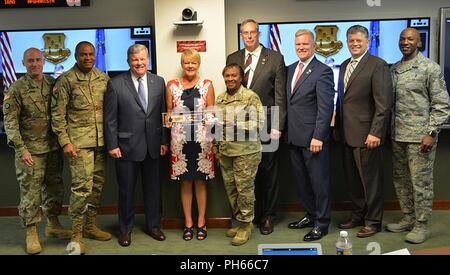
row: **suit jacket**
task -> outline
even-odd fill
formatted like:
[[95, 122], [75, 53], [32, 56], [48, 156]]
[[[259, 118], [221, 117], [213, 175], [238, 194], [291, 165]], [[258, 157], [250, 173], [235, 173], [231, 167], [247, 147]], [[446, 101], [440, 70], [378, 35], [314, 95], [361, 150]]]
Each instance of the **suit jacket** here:
[[346, 90], [344, 90], [343, 80], [347, 64], [352, 60], [348, 59], [342, 63], [340, 70], [338, 88], [339, 96], [337, 110], [337, 123], [336, 127], [340, 128], [343, 141], [351, 147], [367, 147], [364, 143], [369, 133], [381, 139], [383, 145], [389, 121], [391, 108], [393, 103], [392, 82], [388, 65], [384, 60], [367, 53], [366, 53], [357, 66], [351, 75], [347, 84]]
[[160, 158], [160, 145], [168, 143], [166, 130], [162, 128], [162, 113], [166, 111], [165, 98], [165, 84], [164, 79], [151, 73], [147, 73], [148, 101], [148, 107], [145, 111], [140, 101], [136, 89], [132, 81], [131, 72], [129, 71], [111, 79], [108, 83], [104, 101], [104, 124], [105, 138], [107, 149], [110, 150], [119, 147], [121, 151], [123, 160], [134, 161], [143, 161], [148, 152], [153, 159]]
[[[258, 94], [263, 105], [268, 107], [267, 112], [267, 117], [266, 121], [269, 129], [273, 129], [284, 130], [286, 115], [286, 99], [285, 95], [286, 73], [284, 58], [281, 54], [270, 49], [263, 47], [251, 82], [248, 88]], [[236, 63], [242, 67], [243, 67], [245, 59], [245, 48], [229, 55], [226, 61], [227, 65], [231, 63]], [[271, 116], [270, 107], [273, 106], [279, 106], [279, 121], [278, 125], [271, 125]]]
[[333, 112], [334, 104], [334, 92], [333, 72], [331, 68], [320, 62], [314, 57], [304, 70], [300, 78], [292, 91], [291, 83], [294, 76], [295, 70], [299, 62], [296, 62], [289, 66], [287, 72], [287, 80], [286, 91], [288, 110], [287, 122], [288, 141], [296, 146], [309, 147], [312, 137], [325, 142], [328, 141], [329, 135], [330, 123]]

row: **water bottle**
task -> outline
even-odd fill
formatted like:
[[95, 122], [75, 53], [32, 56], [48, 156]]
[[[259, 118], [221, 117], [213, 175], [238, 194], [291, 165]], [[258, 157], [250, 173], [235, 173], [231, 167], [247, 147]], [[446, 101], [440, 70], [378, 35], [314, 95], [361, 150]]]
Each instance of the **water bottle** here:
[[352, 255], [352, 245], [348, 237], [348, 232], [346, 231], [340, 231], [339, 237], [336, 243], [336, 251], [337, 255]]

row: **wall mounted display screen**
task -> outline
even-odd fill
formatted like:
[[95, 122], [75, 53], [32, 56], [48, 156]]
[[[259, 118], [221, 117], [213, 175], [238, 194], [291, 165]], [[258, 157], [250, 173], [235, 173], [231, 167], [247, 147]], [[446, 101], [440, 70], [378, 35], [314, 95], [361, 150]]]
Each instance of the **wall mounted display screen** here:
[[[3, 100], [3, 91], [16, 79], [26, 73], [26, 68], [22, 65], [23, 53], [27, 48], [34, 47], [40, 49], [44, 54], [45, 59], [44, 73], [57, 77], [63, 72], [71, 68], [76, 62], [74, 55], [76, 44], [82, 41], [90, 41], [96, 48], [96, 67], [103, 71], [107, 72], [110, 77], [129, 70], [127, 59], [127, 50], [130, 45], [137, 43], [146, 45], [149, 49], [149, 70], [155, 72], [153, 35], [152, 26], [129, 27], [100, 28], [66, 29], [38, 30], [28, 30], [0, 31], [0, 108]], [[2, 127], [2, 117], [0, 114], [0, 130]]]
[[440, 36], [439, 59], [442, 70], [444, 74], [448, 90], [450, 94], [450, 8], [441, 8], [441, 17]]
[[[440, 8], [441, 17], [440, 28], [439, 61], [446, 82], [447, 90], [450, 95], [450, 8]], [[447, 121], [447, 125], [445, 125], [445, 128], [450, 128], [450, 117]]]
[[[337, 77], [340, 64], [345, 60], [350, 57], [346, 41], [346, 31], [353, 25], [359, 24], [366, 27], [369, 31], [371, 42], [369, 48], [370, 53], [380, 57], [390, 64], [394, 63], [401, 59], [402, 55], [398, 47], [399, 36], [401, 31], [407, 27], [413, 27], [419, 30], [423, 46], [421, 50], [425, 57], [429, 57], [430, 18], [407, 18], [405, 19], [388, 19], [366, 20], [338, 21], [299, 22], [285, 23], [261, 23], [259, 26], [261, 34], [260, 41], [265, 47], [280, 50], [284, 56], [287, 66], [299, 60], [295, 51], [295, 32], [300, 29], [306, 29], [311, 31], [315, 34], [317, 46], [316, 57], [321, 61], [333, 67], [335, 72], [335, 81], [337, 89]], [[242, 40], [239, 38], [239, 47], [241, 50], [244, 46]], [[238, 34], [240, 29], [240, 23], [238, 26]]]
[[90, 6], [90, 0], [0, 0], [0, 9], [9, 8], [35, 8], [56, 7], [73, 7]]

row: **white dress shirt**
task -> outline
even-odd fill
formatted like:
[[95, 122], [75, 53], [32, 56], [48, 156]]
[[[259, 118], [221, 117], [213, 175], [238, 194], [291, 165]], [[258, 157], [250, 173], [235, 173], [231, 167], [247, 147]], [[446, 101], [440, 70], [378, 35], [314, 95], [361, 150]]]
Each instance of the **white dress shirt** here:
[[[344, 79], [343, 81], [345, 82], [345, 78], [348, 73], [348, 72], [350, 68], [351, 63], [355, 61], [356, 63], [355, 67], [354, 65], [354, 70], [356, 70], [356, 68], [359, 64], [359, 63], [363, 57], [367, 54], [368, 51], [367, 51], [359, 57], [358, 58], [354, 58], [352, 57], [350, 61], [348, 63], [345, 69], [344, 75]], [[349, 83], [342, 83], [344, 84], [344, 92], [346, 91], [347, 85], [345, 85]], [[353, 70], [352, 74], [354, 72]]]
[[292, 79], [291, 86], [291, 92], [293, 91], [296, 83], [297, 76], [299, 72], [299, 68], [301, 63], [302, 63], [304, 64], [302, 74], [306, 72], [305, 71], [310, 63], [314, 57], [314, 55], [312, 56], [304, 62], [302, 62], [300, 59], [298, 64], [299, 65], [297, 65]]

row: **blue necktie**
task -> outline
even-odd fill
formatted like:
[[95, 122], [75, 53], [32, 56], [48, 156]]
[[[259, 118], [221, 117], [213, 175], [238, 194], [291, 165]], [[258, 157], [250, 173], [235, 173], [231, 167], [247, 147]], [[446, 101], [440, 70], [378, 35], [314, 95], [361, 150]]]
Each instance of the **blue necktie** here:
[[139, 98], [141, 102], [142, 106], [143, 106], [145, 111], [147, 110], [147, 103], [145, 95], [144, 80], [142, 77], [139, 77], [138, 80], [139, 85], [138, 86], [138, 92]]

